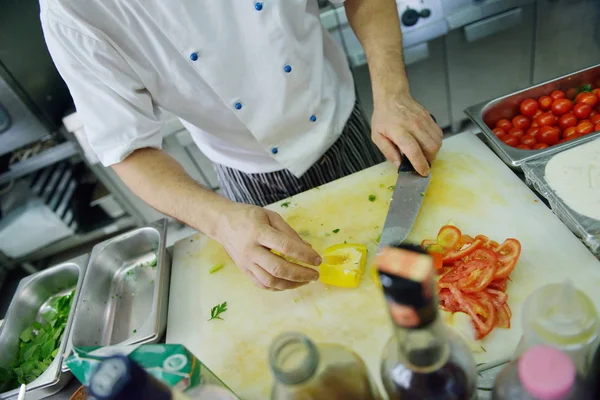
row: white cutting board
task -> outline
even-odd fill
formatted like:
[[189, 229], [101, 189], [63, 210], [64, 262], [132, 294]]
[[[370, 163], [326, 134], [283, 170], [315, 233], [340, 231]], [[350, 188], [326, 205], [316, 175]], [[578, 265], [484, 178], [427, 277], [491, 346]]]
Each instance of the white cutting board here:
[[[319, 341], [330, 341], [343, 344], [358, 352], [365, 360], [373, 375], [379, 382], [379, 366], [382, 349], [390, 335], [391, 329], [382, 295], [371, 279], [368, 271], [359, 289], [341, 289], [314, 283], [294, 291], [274, 293], [255, 288], [230, 260], [220, 245], [201, 235], [179, 241], [175, 246], [171, 282], [167, 342], [184, 344], [236, 392], [244, 399], [267, 400], [271, 381], [267, 360], [268, 345], [282, 331], [300, 331]], [[446, 140], [433, 168], [433, 177], [420, 214], [410, 236], [415, 242], [435, 237], [440, 227], [451, 221], [469, 235], [484, 234], [499, 242], [509, 237], [517, 238], [523, 245], [522, 254], [507, 291], [513, 315], [511, 330], [496, 329], [483, 341], [487, 352], [475, 355], [479, 363], [510, 356], [521, 335], [521, 306], [526, 297], [540, 285], [569, 278], [590, 296], [600, 310], [600, 263], [538, 198], [473, 134], [465, 133]], [[368, 244], [370, 259], [374, 254], [392, 192], [387, 188], [395, 183], [395, 171], [391, 165], [382, 164], [288, 199], [290, 207], [286, 208], [279, 203], [268, 207], [278, 212], [319, 252], [327, 246], [345, 241]], [[221, 320], [208, 321], [212, 306], [228, 301], [228, 310]], [[208, 271], [211, 267], [223, 263], [226, 267], [211, 276]], [[373, 203], [368, 200], [370, 193], [378, 197]]]

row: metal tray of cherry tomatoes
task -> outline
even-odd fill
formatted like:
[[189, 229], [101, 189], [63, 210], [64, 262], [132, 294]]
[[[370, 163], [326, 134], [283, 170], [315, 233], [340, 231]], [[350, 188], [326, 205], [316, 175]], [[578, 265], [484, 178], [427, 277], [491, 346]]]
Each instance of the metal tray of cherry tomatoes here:
[[471, 120], [479, 126], [487, 143], [492, 149], [508, 166], [517, 169], [525, 162], [560, 152], [596, 137], [600, 137], [600, 64], [534, 86], [526, 89], [469, 107], [465, 111]]

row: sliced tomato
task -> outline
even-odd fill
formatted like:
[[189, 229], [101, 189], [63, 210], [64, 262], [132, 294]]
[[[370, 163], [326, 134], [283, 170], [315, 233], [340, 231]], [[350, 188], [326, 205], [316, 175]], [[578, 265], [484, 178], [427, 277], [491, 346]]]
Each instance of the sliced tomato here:
[[509, 316], [509, 318], [512, 318], [512, 312], [507, 302], [506, 304], [505, 302], [504, 307], [507, 312]]
[[462, 234], [460, 230], [456, 226], [446, 225], [441, 228], [438, 234], [437, 238], [437, 242], [442, 246], [447, 249], [455, 249], [459, 245]]
[[443, 268], [443, 256], [441, 253], [435, 252], [431, 252], [430, 255], [432, 257], [433, 261], [433, 265], [436, 270], [441, 270], [439, 269]]
[[494, 278], [498, 263], [498, 257], [492, 250], [481, 248], [476, 250], [469, 256], [469, 260], [465, 265], [466, 272], [464, 274], [457, 282], [457, 287], [467, 293], [477, 292], [486, 288]]
[[497, 270], [495, 275], [495, 279], [507, 278], [514, 269], [515, 267], [521, 252], [521, 245], [519, 241], [515, 239], [508, 239], [500, 246], [495, 250], [498, 254], [499, 264], [500, 264]]
[[438, 295], [439, 304], [446, 310], [451, 312], [455, 312], [459, 311], [459, 304], [457, 303], [449, 289], [445, 288], [446, 289], [441, 289]]
[[443, 276], [452, 270], [452, 267], [445, 267], [445, 266], [437, 270], [437, 272], [439, 276]]
[[461, 244], [460, 248], [464, 247], [466, 245], [472, 244], [475, 239], [472, 237], [468, 235], [463, 234], [460, 239], [460, 244]]
[[460, 290], [454, 285], [450, 285], [449, 289], [454, 299], [459, 305], [461, 311], [467, 313], [472, 319], [476, 332], [476, 339], [482, 339], [492, 330], [495, 325], [496, 319], [496, 310], [488, 294], [484, 292], [479, 292], [468, 294], [462, 294]]
[[500, 306], [496, 306], [495, 310], [496, 312], [496, 316], [495, 327], [506, 329], [510, 329], [511, 325], [510, 321], [511, 317], [510, 309], [507, 304], [504, 304]]
[[435, 240], [429, 240], [427, 239], [422, 241], [421, 246], [425, 251], [431, 254], [432, 253], [438, 253], [442, 254], [446, 252], [444, 248]]
[[466, 263], [460, 263], [454, 267], [440, 279], [439, 283], [453, 283], [457, 282], [462, 278], [467, 277], [469, 272], [469, 267], [467, 267]]
[[508, 279], [507, 278], [504, 278], [500, 279], [494, 279], [488, 286], [489, 289], [492, 289], [500, 291], [505, 292], [507, 288]]
[[500, 306], [504, 304], [508, 301], [508, 295], [502, 291], [492, 289], [488, 287], [484, 290], [491, 296], [492, 301], [497, 305]]
[[486, 236], [484, 235], [477, 235], [476, 238], [477, 239], [481, 240], [483, 242], [483, 246], [486, 247], [494, 249], [498, 247], [499, 245], [498, 243], [492, 240]]
[[476, 239], [469, 245], [459, 250], [452, 251], [448, 253], [444, 256], [444, 264], [448, 264], [461, 259], [469, 255], [482, 246], [483, 243], [479, 240]]

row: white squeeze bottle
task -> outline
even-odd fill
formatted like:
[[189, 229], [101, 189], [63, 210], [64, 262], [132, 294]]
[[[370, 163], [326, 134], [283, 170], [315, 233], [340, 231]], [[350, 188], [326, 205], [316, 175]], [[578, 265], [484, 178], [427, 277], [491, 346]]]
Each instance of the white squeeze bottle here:
[[492, 394], [492, 400], [592, 400], [592, 396], [584, 382], [578, 375], [574, 364], [570, 357], [564, 353], [550, 346], [541, 345], [532, 347], [523, 353], [520, 358], [508, 364], [497, 377]]
[[551, 284], [543, 286], [531, 294], [524, 303], [522, 320], [523, 330], [523, 335], [515, 353], [515, 357], [519, 357], [526, 350], [536, 345], [548, 345], [562, 351], [572, 359], [580, 375], [586, 377], [589, 371], [593, 356], [600, 342], [600, 323], [597, 312], [592, 302], [587, 295], [573, 286], [569, 280], [563, 283]]

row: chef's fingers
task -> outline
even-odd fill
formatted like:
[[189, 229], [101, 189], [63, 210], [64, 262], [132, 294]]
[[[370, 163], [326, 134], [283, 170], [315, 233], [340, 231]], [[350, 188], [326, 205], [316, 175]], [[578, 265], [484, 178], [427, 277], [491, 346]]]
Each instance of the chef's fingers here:
[[269, 226], [259, 232], [257, 240], [259, 244], [269, 249], [275, 250], [282, 254], [300, 261], [317, 266], [321, 264], [321, 258], [317, 252], [308, 245], [296, 234], [295, 237], [287, 234], [273, 227]]
[[399, 167], [401, 160], [401, 156], [399, 151], [395, 144], [386, 137], [378, 132], [374, 132], [372, 135], [372, 141], [379, 149], [383, 154], [386, 159], [396, 166]]
[[297, 288], [304, 285], [309, 282], [295, 282], [283, 279], [276, 277], [271, 274], [266, 270], [259, 265], [255, 264], [251, 265], [250, 270], [253, 275], [260, 284], [261, 285], [269, 290], [278, 291]]
[[389, 133], [388, 138], [393, 141], [400, 150], [411, 162], [416, 171], [423, 176], [427, 176], [430, 171], [429, 164], [419, 143], [415, 138], [412, 133], [405, 130], [397, 130]]
[[300, 240], [307, 245], [310, 246], [312, 245], [303, 239], [302, 238], [278, 213], [267, 210], [267, 216], [268, 214], [270, 224], [276, 229], [290, 236], [291, 237], [296, 238]]
[[433, 132], [433, 128], [428, 125], [427, 121], [417, 123], [417, 128], [413, 130], [421, 133], [414, 136], [420, 146], [422, 151], [430, 165], [434, 161], [437, 154], [442, 144], [441, 137], [436, 136], [436, 132]]
[[274, 290], [264, 285], [255, 275], [250, 269], [245, 269], [244, 271], [254, 285], [261, 289], [268, 290]]
[[426, 132], [431, 139], [427, 152], [433, 154], [433, 158], [429, 159], [430, 163], [435, 159], [435, 156], [441, 147], [442, 146], [443, 134], [442, 130], [433, 119], [429, 114], [423, 118], [419, 121], [419, 125], [424, 132]]
[[[283, 279], [288, 281], [299, 282], [308, 282], [318, 280], [319, 274], [317, 271], [311, 268], [302, 266], [298, 264], [292, 263], [281, 257], [265, 249], [260, 248], [253, 255], [253, 261], [275, 278]], [[262, 279], [261, 282], [265, 283]]]

